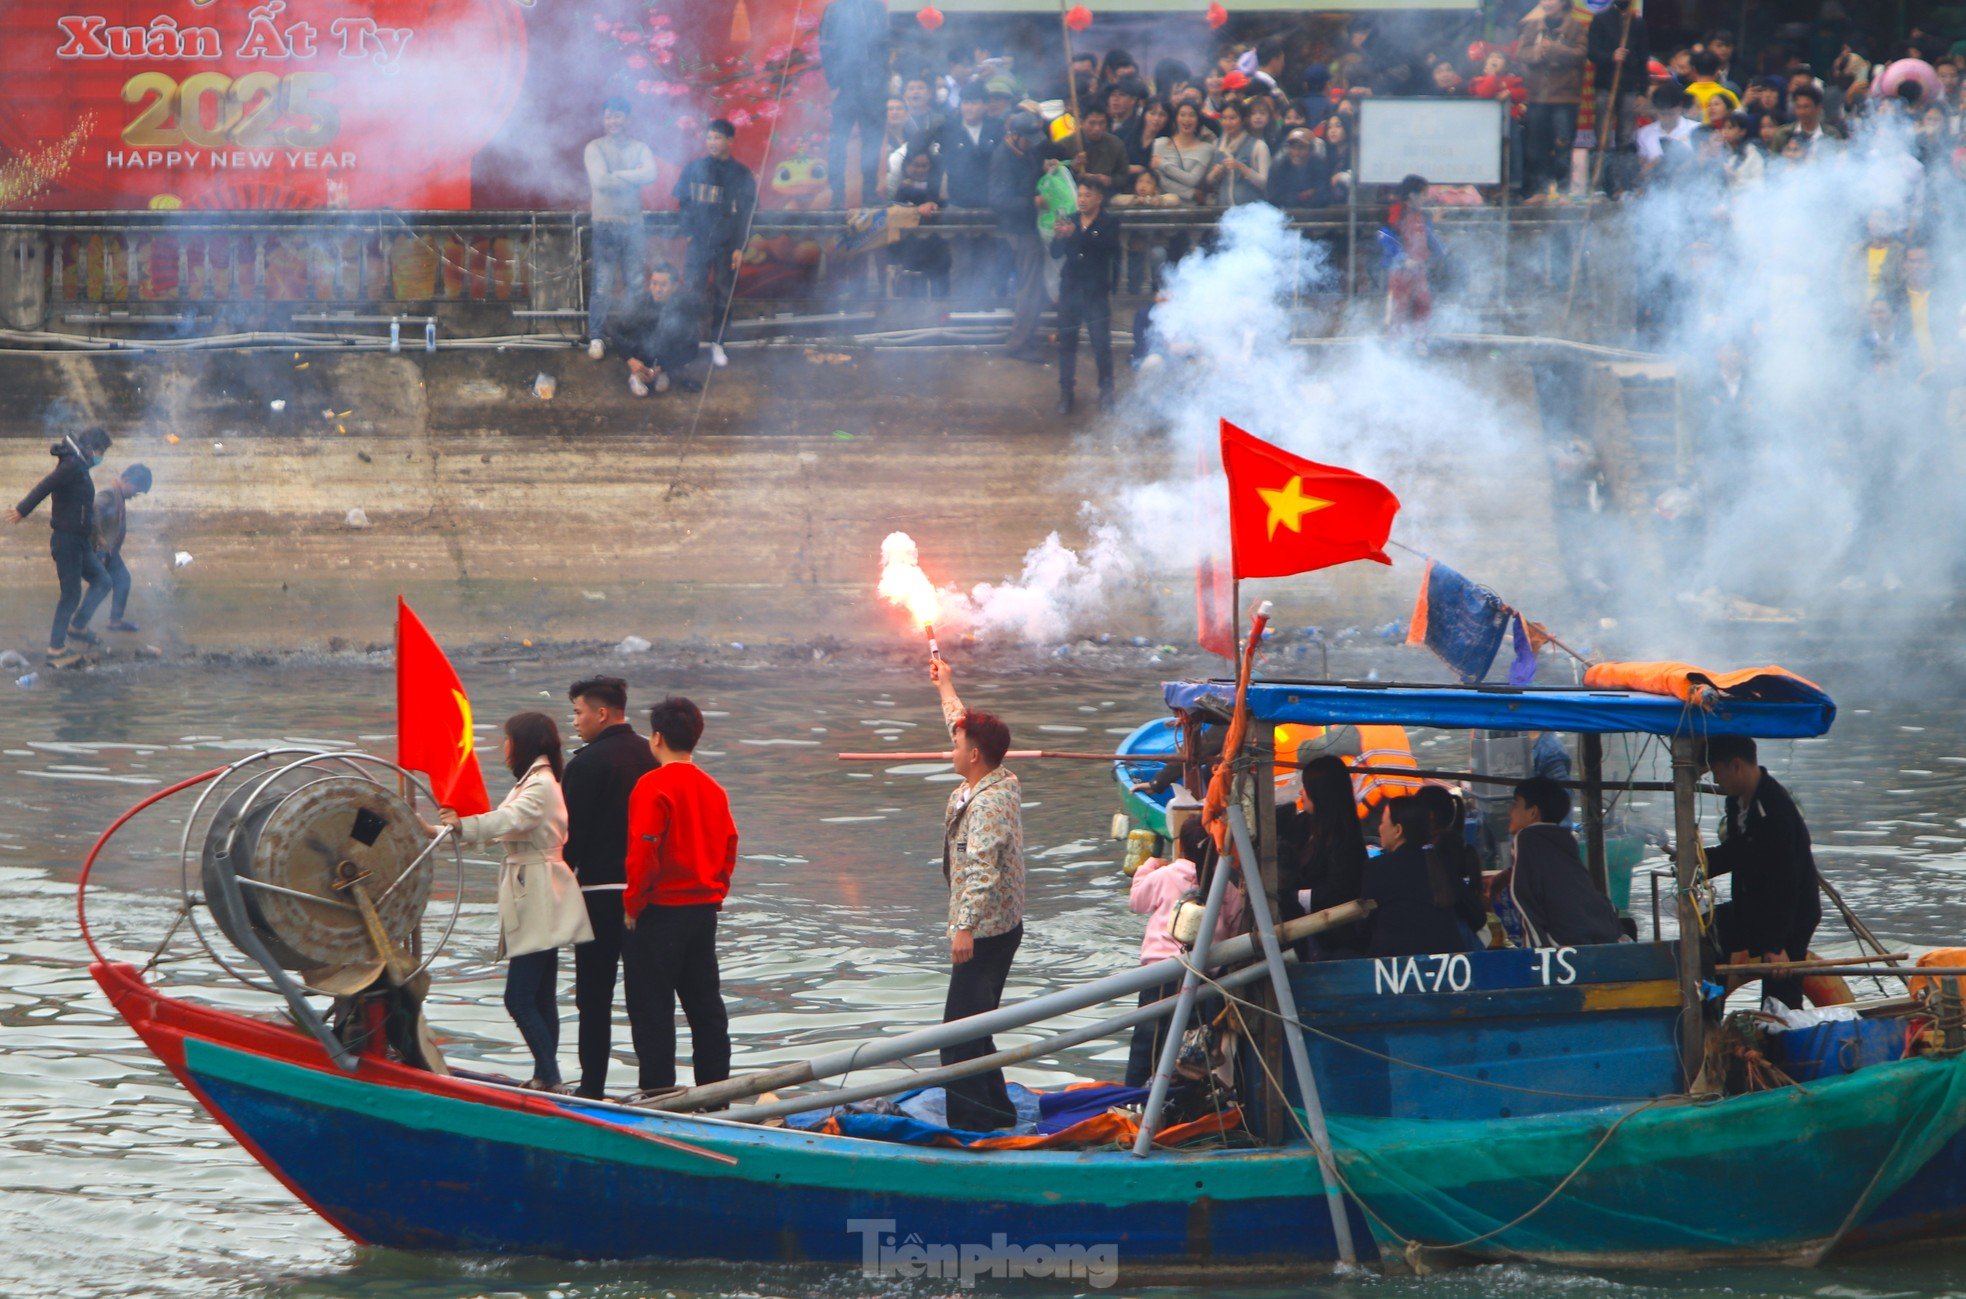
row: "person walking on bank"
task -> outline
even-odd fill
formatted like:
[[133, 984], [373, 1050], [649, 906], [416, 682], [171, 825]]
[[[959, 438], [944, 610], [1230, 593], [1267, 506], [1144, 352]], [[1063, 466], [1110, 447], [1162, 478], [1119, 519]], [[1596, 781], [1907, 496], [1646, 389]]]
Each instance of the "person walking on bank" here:
[[597, 361], [604, 356], [609, 316], [619, 297], [633, 293], [642, 281], [646, 246], [641, 189], [657, 180], [657, 162], [648, 144], [625, 134], [633, 106], [626, 98], [615, 97], [604, 103], [602, 117], [604, 134], [585, 145], [583, 160], [592, 195], [591, 276], [588, 312], [588, 356]]
[[1054, 224], [1050, 256], [1061, 259], [1057, 317], [1060, 396], [1056, 412], [1063, 417], [1074, 409], [1078, 339], [1081, 325], [1085, 328], [1097, 372], [1099, 410], [1110, 411], [1114, 403], [1114, 377], [1111, 338], [1111, 292], [1121, 245], [1119, 216], [1105, 210], [1104, 191], [1086, 180], [1077, 186], [1078, 218], [1062, 217]]
[[498, 894], [500, 937], [497, 958], [508, 962], [504, 1003], [534, 1058], [534, 1074], [525, 1085], [534, 1090], [564, 1090], [558, 1063], [559, 1019], [556, 996], [558, 949], [590, 941], [594, 936], [576, 879], [562, 857], [568, 822], [561, 784], [563, 773], [561, 737], [553, 719], [540, 712], [522, 712], [504, 722], [503, 758], [517, 783], [496, 810], [462, 818], [452, 808], [441, 809], [442, 824], [455, 828], [461, 844], [501, 843], [505, 854]]
[[686, 165], [673, 191], [679, 202], [680, 226], [687, 240], [683, 283], [689, 296], [704, 295], [712, 366], [720, 368], [728, 363], [722, 344], [757, 193], [753, 172], [731, 156], [735, 130], [731, 122], [722, 118], [710, 121], [705, 134], [706, 154]]
[[[950, 888], [948, 931], [952, 971], [945, 1004], [944, 1023], [998, 1009], [1009, 970], [1023, 935], [1022, 915], [1025, 874], [1022, 845], [1021, 794], [1018, 778], [1000, 765], [1011, 744], [1008, 725], [988, 713], [967, 709], [956, 694], [949, 663], [935, 658], [929, 668], [953, 742], [953, 766], [964, 782], [951, 793], [945, 812], [943, 871]], [[946, 1124], [957, 1131], [980, 1132], [1011, 1126], [1017, 1119], [1001, 1068], [949, 1082], [946, 1091]], [[939, 1062], [945, 1067], [995, 1053], [994, 1041], [986, 1036], [942, 1049]]]
[[[109, 577], [111, 589], [109, 631], [136, 633], [140, 627], [124, 618], [133, 580], [119, 553], [126, 537], [128, 501], [151, 490], [153, 478], [150, 470], [143, 464], [131, 464], [118, 474], [109, 487], [97, 493], [94, 505], [94, 544], [97, 556]], [[85, 628], [71, 627], [70, 635], [86, 634]], [[78, 620], [86, 625], [87, 617]]]
[[[94, 551], [94, 492], [90, 469], [100, 464], [113, 439], [99, 426], [61, 439], [49, 448], [58, 463], [20, 502], [6, 512], [6, 522], [19, 523], [46, 498], [50, 500], [51, 549], [60, 588], [47, 650], [47, 666], [61, 668], [79, 665], [82, 655], [66, 647], [72, 623], [85, 629], [80, 638], [93, 642], [85, 626], [110, 589], [109, 576]], [[81, 589], [86, 580], [88, 592], [85, 600]]]
[[725, 790], [694, 763], [693, 753], [705, 727], [701, 710], [687, 698], [670, 697], [651, 709], [649, 747], [658, 766], [638, 780], [629, 802], [624, 911], [624, 966], [627, 1006], [638, 1064], [640, 1093], [664, 1092], [676, 1088], [676, 1005], [679, 998], [691, 1032], [693, 1081], [699, 1086], [728, 1078], [731, 1052], [727, 1012], [721, 997], [716, 945], [718, 918], [737, 858], [738, 836]]
[[575, 730], [585, 745], [566, 761], [563, 788], [568, 815], [568, 834], [564, 854], [579, 883], [595, 939], [575, 948], [575, 1002], [578, 1015], [578, 1048], [581, 1071], [577, 1094], [592, 1099], [603, 1099], [611, 1055], [614, 996], [623, 945], [629, 800], [639, 779], [657, 767], [649, 746], [626, 720], [627, 686], [621, 678], [601, 676], [576, 681], [569, 690]]

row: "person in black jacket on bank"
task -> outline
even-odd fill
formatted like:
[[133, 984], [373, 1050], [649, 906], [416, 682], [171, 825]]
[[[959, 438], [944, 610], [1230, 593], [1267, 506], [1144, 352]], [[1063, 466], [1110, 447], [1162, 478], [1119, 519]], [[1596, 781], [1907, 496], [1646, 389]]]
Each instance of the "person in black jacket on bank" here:
[[1069, 416], [1074, 406], [1078, 339], [1081, 325], [1086, 329], [1097, 372], [1099, 410], [1111, 411], [1114, 397], [1110, 294], [1121, 246], [1118, 217], [1104, 209], [1104, 191], [1082, 180], [1077, 187], [1078, 218], [1060, 217], [1054, 225], [1050, 254], [1061, 261], [1057, 322], [1058, 328], [1060, 398], [1056, 413]]
[[[1789, 792], [1760, 765], [1754, 739], [1740, 736], [1713, 736], [1707, 742], [1705, 760], [1715, 785], [1726, 795], [1724, 822], [1727, 832], [1721, 843], [1706, 850], [1709, 876], [1733, 875], [1733, 897], [1715, 909], [1715, 929], [1721, 956], [1734, 964], [1806, 959], [1810, 941], [1821, 917], [1817, 872], [1808, 830]], [[1796, 1010], [1804, 1007], [1801, 978], [1763, 979], [1763, 994]]]
[[[110, 576], [94, 550], [94, 490], [90, 470], [101, 462], [112, 441], [107, 431], [97, 427], [61, 439], [49, 448], [58, 463], [5, 517], [9, 523], [17, 523], [33, 512], [44, 498], [50, 501], [51, 549], [60, 588], [46, 656], [49, 667], [71, 667], [81, 662], [81, 654], [66, 647], [70, 635], [92, 644], [98, 639], [85, 629], [94, 612], [111, 591]], [[87, 597], [81, 592], [86, 581]]]
[[624, 935], [623, 897], [628, 830], [628, 802], [638, 780], [657, 766], [647, 742], [626, 720], [627, 686], [620, 678], [599, 676], [576, 681], [569, 690], [574, 726], [585, 745], [566, 761], [562, 783], [569, 824], [563, 855], [579, 881], [595, 939], [575, 946], [575, 999], [579, 1020], [580, 1097], [603, 1099], [611, 1054], [612, 1011]]
[[684, 269], [685, 294], [706, 304], [711, 366], [720, 368], [728, 364], [722, 343], [753, 210], [757, 201], [756, 181], [751, 171], [731, 156], [735, 127], [722, 118], [709, 122], [705, 134], [706, 154], [687, 164], [672, 191], [679, 203], [679, 224], [688, 241]]

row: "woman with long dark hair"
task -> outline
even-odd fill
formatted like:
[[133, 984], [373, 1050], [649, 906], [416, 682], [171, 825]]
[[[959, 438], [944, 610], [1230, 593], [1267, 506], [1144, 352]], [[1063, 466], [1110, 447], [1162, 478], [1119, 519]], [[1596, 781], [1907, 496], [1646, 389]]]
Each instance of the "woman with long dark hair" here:
[[499, 843], [506, 855], [499, 886], [500, 940], [497, 957], [508, 962], [504, 1002], [532, 1054], [535, 1072], [525, 1086], [538, 1090], [564, 1090], [557, 1060], [559, 1021], [556, 998], [558, 948], [592, 940], [593, 933], [577, 881], [562, 856], [569, 821], [560, 785], [563, 772], [562, 743], [556, 722], [543, 712], [522, 712], [504, 722], [503, 758], [517, 783], [498, 808], [485, 814], [461, 817], [451, 808], [442, 809], [441, 818], [465, 844]]
[[1468, 927], [1471, 939], [1480, 947], [1480, 938], [1487, 925], [1486, 907], [1482, 900], [1482, 884], [1479, 861], [1468, 845], [1465, 832], [1466, 808], [1461, 799], [1441, 785], [1424, 785], [1413, 795], [1427, 810], [1432, 833], [1427, 844], [1445, 868], [1455, 887], [1455, 905], [1457, 914]]
[[1388, 799], [1381, 814], [1381, 855], [1367, 862], [1359, 896], [1376, 904], [1365, 924], [1367, 957], [1386, 957], [1474, 951], [1475, 945], [1464, 926], [1464, 912], [1469, 904], [1456, 866], [1438, 846], [1437, 811], [1418, 795]]
[[[1343, 759], [1326, 754], [1303, 767], [1303, 847], [1281, 891], [1288, 895], [1279, 907], [1294, 912], [1301, 910], [1295, 895], [1299, 890], [1309, 890], [1308, 910], [1323, 910], [1359, 898], [1367, 860], [1367, 849], [1354, 798], [1350, 773]], [[1362, 953], [1365, 933], [1355, 925], [1333, 930], [1315, 939], [1317, 954], [1328, 957], [1350, 957]]]

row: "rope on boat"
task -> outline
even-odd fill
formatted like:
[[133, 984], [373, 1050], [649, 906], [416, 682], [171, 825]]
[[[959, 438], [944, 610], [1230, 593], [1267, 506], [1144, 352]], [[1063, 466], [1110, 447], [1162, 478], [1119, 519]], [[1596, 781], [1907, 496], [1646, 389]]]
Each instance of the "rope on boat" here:
[[[1297, 1107], [1290, 1105], [1288, 1094], [1259, 1051], [1254, 1054], [1271, 1088], [1275, 1090], [1304, 1139], [1337, 1179], [1345, 1192], [1384, 1233], [1400, 1243], [1409, 1266], [1419, 1273], [1426, 1270], [1419, 1256], [1423, 1251], [1456, 1252], [1484, 1242], [1520, 1226], [1547, 1207], [1582, 1173], [1628, 1120], [1650, 1109], [1688, 1099], [1677, 1096], [1646, 1098], [1615, 1120], [1579, 1162], [1549, 1192], [1517, 1217], [1486, 1232], [1452, 1244], [1435, 1245], [1406, 1236], [1393, 1226], [1349, 1183], [1333, 1152], [1321, 1151]], [[1354, 1046], [1272, 1010], [1235, 996], [1202, 972], [1199, 976], [1218, 990], [1231, 1004], [1258, 1011], [1345, 1045]], [[1436, 1073], [1444, 1072], [1357, 1047], [1386, 1061]], [[1464, 1078], [1461, 1080], [1518, 1091], [1534, 1090]], [[1544, 1092], [1536, 1094], [1562, 1097], [1566, 1093]], [[1461, 1075], [1444, 1074], [1455, 1079]]]

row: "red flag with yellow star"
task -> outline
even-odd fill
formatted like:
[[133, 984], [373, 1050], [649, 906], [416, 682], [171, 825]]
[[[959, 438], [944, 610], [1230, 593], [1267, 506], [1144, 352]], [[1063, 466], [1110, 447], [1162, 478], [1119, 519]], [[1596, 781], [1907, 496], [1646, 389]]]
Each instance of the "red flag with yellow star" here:
[[489, 799], [476, 755], [471, 706], [456, 672], [423, 623], [399, 596], [396, 653], [397, 663], [398, 765], [428, 775], [437, 802], [465, 816], [490, 811]]
[[1357, 560], [1392, 563], [1384, 550], [1400, 501], [1384, 484], [1350, 470], [1319, 464], [1289, 453], [1224, 420], [1220, 428], [1222, 461], [1228, 482], [1234, 575], [1236, 580], [1288, 576]]

